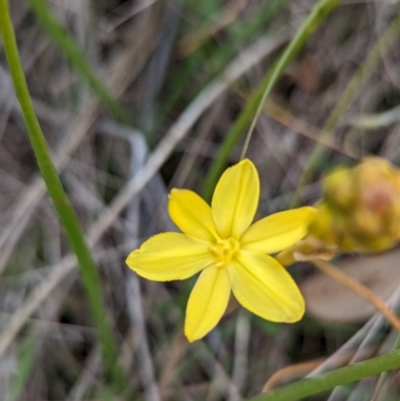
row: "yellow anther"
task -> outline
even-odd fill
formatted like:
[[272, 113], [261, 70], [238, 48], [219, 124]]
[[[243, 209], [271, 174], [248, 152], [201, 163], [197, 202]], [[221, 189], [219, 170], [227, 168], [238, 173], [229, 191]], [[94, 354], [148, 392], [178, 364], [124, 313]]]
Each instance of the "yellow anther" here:
[[230, 261], [235, 253], [239, 250], [239, 242], [233, 238], [228, 238], [230, 239], [217, 240], [214, 244], [210, 246], [210, 252], [215, 259], [217, 263], [217, 267], [223, 267], [227, 265]]

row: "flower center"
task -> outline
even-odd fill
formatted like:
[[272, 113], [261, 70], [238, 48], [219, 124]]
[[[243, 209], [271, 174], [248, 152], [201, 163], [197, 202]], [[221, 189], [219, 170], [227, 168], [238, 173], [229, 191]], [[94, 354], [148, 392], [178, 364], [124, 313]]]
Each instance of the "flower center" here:
[[217, 263], [217, 267], [221, 268], [225, 266], [229, 263], [233, 256], [239, 249], [239, 242], [233, 238], [227, 239], [221, 239], [216, 241], [215, 244], [211, 245], [209, 249], [211, 253], [215, 259]]

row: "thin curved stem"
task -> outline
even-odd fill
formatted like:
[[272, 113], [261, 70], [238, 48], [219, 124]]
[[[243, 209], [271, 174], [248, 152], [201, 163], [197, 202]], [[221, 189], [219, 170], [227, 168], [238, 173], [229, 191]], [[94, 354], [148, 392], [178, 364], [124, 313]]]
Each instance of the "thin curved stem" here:
[[122, 391], [126, 386], [127, 381], [117, 362], [118, 350], [112, 329], [106, 319], [105, 307], [101, 287], [100, 278], [94, 261], [78, 218], [67, 197], [50, 156], [44, 136], [34, 111], [21, 63], [9, 10], [8, 0], [0, 0], [0, 31], [3, 40], [6, 57], [16, 94], [20, 104], [25, 124], [33, 151], [42, 176], [60, 221], [64, 229], [71, 247], [77, 258], [81, 276], [87, 293], [103, 352], [104, 360], [118, 391]]
[[286, 69], [298, 54], [307, 41], [335, 7], [340, 3], [340, 0], [319, 0], [295, 34], [288, 46], [279, 58], [273, 65], [259, 86], [252, 95], [240, 115], [227, 135], [208, 174], [203, 187], [203, 194], [205, 199], [209, 200], [218, 179], [230, 154], [244, 130], [250, 125], [245, 142], [241, 157], [244, 157], [256, 122], [263, 108], [266, 99]]
[[291, 42], [277, 62], [271, 72], [271, 74], [258, 105], [257, 109], [247, 133], [241, 156], [241, 160], [244, 158], [253, 132], [258, 119], [263, 109], [266, 100], [278, 80], [300, 49], [303, 43], [307, 40], [320, 24], [339, 3], [339, 0], [322, 0], [314, 6], [304, 22], [299, 28]]
[[373, 292], [352, 278], [345, 274], [335, 267], [327, 262], [317, 259], [310, 259], [316, 267], [340, 284], [365, 299], [373, 305], [382, 313], [396, 330], [400, 332], [400, 320], [389, 308], [382, 299]]

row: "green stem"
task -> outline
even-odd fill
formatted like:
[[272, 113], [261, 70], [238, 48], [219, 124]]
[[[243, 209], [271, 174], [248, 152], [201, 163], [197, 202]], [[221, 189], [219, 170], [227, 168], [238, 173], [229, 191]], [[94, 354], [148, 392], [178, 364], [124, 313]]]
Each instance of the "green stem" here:
[[30, 5], [35, 15], [45, 30], [74, 68], [83, 78], [91, 89], [96, 95], [102, 104], [114, 118], [124, 123], [128, 124], [132, 123], [131, 119], [127, 113], [123, 108], [112, 96], [101, 80], [94, 71], [86, 55], [53, 14], [47, 3], [43, 0], [26, 0]]
[[249, 124], [251, 120], [253, 121], [248, 132], [244, 150], [245, 151], [255, 124], [258, 117], [264, 105], [266, 99], [281, 76], [289, 65], [297, 55], [309, 38], [335, 7], [339, 4], [340, 0], [319, 0], [307, 17], [294, 36], [292, 40], [281, 56], [273, 66], [254, 93], [250, 98], [241, 114], [234, 124], [220, 148], [216, 158], [211, 167], [204, 184], [203, 189], [203, 195], [206, 200], [210, 200], [215, 185], [221, 173], [224, 168], [229, 156], [240, 137], [243, 131]]
[[[388, 375], [388, 372], [384, 371], [386, 372], [381, 373], [373, 394], [371, 398], [371, 401], [377, 401]], [[397, 350], [400, 346], [400, 334], [398, 334], [393, 345], [392, 350], [393, 351]]]
[[306, 378], [292, 384], [271, 391], [246, 400], [247, 401], [295, 401], [311, 395], [316, 394], [334, 388], [335, 386], [342, 385], [357, 381], [367, 377], [373, 376], [389, 370], [400, 368], [400, 349], [396, 351], [348, 366], [331, 371], [314, 378]]
[[43, 133], [33, 109], [32, 103], [21, 64], [12, 23], [10, 16], [8, 0], [0, 0], [0, 29], [3, 40], [5, 53], [17, 97], [19, 101], [30, 141], [42, 176], [59, 218], [62, 224], [71, 247], [77, 258], [80, 272], [89, 300], [102, 347], [105, 362], [114, 381], [120, 392], [124, 388], [127, 382], [117, 365], [118, 349], [111, 328], [106, 319], [104, 302], [101, 289], [101, 281], [85, 237], [84, 233], [77, 216], [63, 188], [50, 156]]

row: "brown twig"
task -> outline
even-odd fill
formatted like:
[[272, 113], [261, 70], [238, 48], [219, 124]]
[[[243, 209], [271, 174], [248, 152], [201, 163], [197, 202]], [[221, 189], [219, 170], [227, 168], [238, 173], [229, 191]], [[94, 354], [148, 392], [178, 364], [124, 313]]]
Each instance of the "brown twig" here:
[[283, 384], [296, 379], [303, 377], [309, 373], [326, 360], [324, 359], [319, 359], [302, 363], [287, 366], [279, 370], [272, 375], [266, 382], [262, 389], [261, 393], [267, 392]]
[[[269, 391], [279, 386], [307, 375], [312, 371], [328, 360], [327, 358], [320, 358], [315, 360], [302, 363], [299, 363], [284, 367], [273, 374], [266, 382], [261, 392], [264, 393]], [[348, 364], [351, 359], [354, 355], [354, 352], [347, 352], [342, 355], [335, 356], [334, 361], [334, 367], [338, 362], [340, 367], [344, 365], [344, 364]]]
[[311, 260], [315, 266], [326, 274], [341, 285], [352, 291], [368, 301], [376, 307], [387, 319], [396, 330], [400, 332], [400, 321], [396, 315], [391, 311], [382, 299], [369, 289], [352, 278], [348, 276], [335, 267], [329, 263], [315, 258], [309, 260]]

